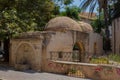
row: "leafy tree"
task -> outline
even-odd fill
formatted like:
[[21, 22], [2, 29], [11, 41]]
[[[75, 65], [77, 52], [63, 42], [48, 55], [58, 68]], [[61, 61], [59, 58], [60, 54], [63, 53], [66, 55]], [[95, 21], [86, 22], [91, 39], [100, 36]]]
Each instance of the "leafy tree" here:
[[9, 46], [9, 40], [10, 38], [18, 35], [19, 33], [29, 31], [41, 30], [41, 27], [43, 31], [44, 27], [44, 26], [46, 22], [48, 22], [51, 17], [53, 9], [54, 9], [54, 3], [52, 1], [48, 0], [43, 0], [45, 1], [41, 0], [0, 0], [0, 39], [3, 39], [4, 41], [5, 47], [4, 45], [5, 53], [6, 53], [5, 56], [7, 56], [7, 60], [8, 60]]
[[[97, 5], [100, 5], [98, 6], [99, 8], [99, 13], [103, 10], [104, 15], [105, 29], [105, 35], [106, 33], [105, 38], [106, 38], [105, 41], [106, 39], [105, 44], [105, 46], [109, 46], [109, 48], [105, 49], [108, 50], [110, 50], [110, 46], [111, 45], [107, 42], [109, 41], [110, 43], [109, 33], [109, 28], [108, 28], [110, 21], [109, 21], [111, 17], [110, 18], [109, 9], [110, 5], [114, 3], [113, 2], [116, 0], [86, 0], [82, 1], [81, 7], [84, 11], [85, 10], [89, 8], [90, 8], [90, 12], [92, 13]], [[106, 45], [106, 44], [109, 44], [109, 45]]]
[[93, 21], [92, 22], [91, 24], [95, 32], [100, 33], [101, 31], [105, 26], [104, 21], [99, 19], [97, 19]]
[[64, 8], [64, 6], [67, 6], [71, 4], [74, 0], [53, 0], [54, 3], [62, 8]]
[[72, 3], [74, 1], [72, 0], [64, 0], [64, 5], [68, 5]]
[[52, 12], [54, 8], [54, 3], [52, 1], [48, 0], [19, 0], [18, 4], [17, 5], [19, 6], [16, 7], [18, 12], [21, 13], [23, 13], [18, 15], [20, 18], [24, 18], [28, 20], [29, 19], [31, 18], [34, 19], [34, 20], [37, 24], [37, 30], [38, 30], [42, 29], [39, 27], [43, 27], [46, 23], [47, 22], [51, 19], [52, 15], [51, 17], [52, 13]]
[[[42, 1], [44, 0], [33, 0], [35, 1], [31, 0], [4, 0], [6, 1], [0, 0], [0, 5], [1, 3], [0, 9], [0, 13], [1, 11], [0, 16], [1, 14], [0, 19], [0, 24], [1, 22], [0, 29], [1, 29], [0, 32], [2, 34], [0, 34], [2, 38], [10, 36], [15, 36], [10, 34], [13, 34], [23, 32], [29, 31], [33, 30], [31, 31], [37, 30], [41, 30], [41, 26], [43, 27], [45, 24], [51, 17], [51, 16], [53, 9], [54, 5], [52, 1], [46, 0]], [[9, 34], [11, 35], [5, 36], [3, 37], [3, 35], [10, 33]]]
[[85, 10], [89, 8], [90, 7], [89, 11], [92, 13], [97, 5], [99, 5], [99, 11], [100, 13], [102, 9], [104, 13], [104, 18], [106, 25], [106, 37], [108, 38], [109, 37], [108, 24], [108, 11], [107, 6], [108, 8], [108, 1], [110, 0], [86, 0], [82, 1], [82, 2], [81, 6], [83, 10]]
[[71, 3], [72, 5], [72, 2], [75, 0], [51, 0], [53, 1], [55, 6], [54, 7], [54, 11], [53, 12], [55, 16], [59, 15], [60, 13], [60, 9], [65, 9], [67, 5], [68, 7]]
[[81, 11], [78, 7], [74, 6], [70, 6], [72, 7], [67, 7], [66, 6], [65, 11], [61, 12], [62, 17], [63, 16], [67, 16], [77, 20], [80, 20], [79, 14]]
[[[99, 13], [96, 18], [96, 19], [91, 22], [91, 24], [93, 28], [96, 33], [101, 33], [101, 30], [105, 28], [104, 15], [103, 11], [99, 12]], [[104, 34], [104, 36], [105, 36], [105, 35]]]
[[118, 17], [120, 17], [120, 0], [115, 0], [115, 1], [112, 8], [110, 9], [112, 9], [111, 13], [112, 15], [113, 20], [114, 19]]
[[6, 37], [6, 39], [17, 35], [22, 32], [31, 31], [31, 30], [34, 31], [34, 30], [37, 25], [38, 24], [34, 22], [34, 18], [33, 20], [32, 18], [28, 20], [22, 19], [19, 17], [18, 18], [18, 14], [16, 10], [17, 9], [12, 9], [10, 10], [4, 10], [0, 15], [1, 15], [0, 18], [1, 18], [0, 23], [1, 23], [0, 28], [0, 38], [1, 38], [5, 39]]

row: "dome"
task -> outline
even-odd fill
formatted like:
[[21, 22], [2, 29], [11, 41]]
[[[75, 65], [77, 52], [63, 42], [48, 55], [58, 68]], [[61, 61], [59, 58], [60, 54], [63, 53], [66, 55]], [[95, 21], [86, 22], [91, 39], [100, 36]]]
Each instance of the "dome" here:
[[81, 27], [83, 32], [85, 32], [90, 33], [88, 32], [93, 32], [93, 29], [91, 25], [85, 22], [80, 21], [78, 22], [80, 27]]
[[47, 23], [45, 31], [46, 30], [51, 30], [55, 31], [62, 30], [68, 30], [81, 31], [82, 33], [82, 29], [76, 21], [68, 17], [57, 17], [52, 19]]

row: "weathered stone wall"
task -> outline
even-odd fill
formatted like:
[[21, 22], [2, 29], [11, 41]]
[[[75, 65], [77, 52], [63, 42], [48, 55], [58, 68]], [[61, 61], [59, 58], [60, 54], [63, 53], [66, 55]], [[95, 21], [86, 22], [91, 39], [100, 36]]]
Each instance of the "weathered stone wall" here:
[[46, 49], [47, 53], [47, 57], [49, 60], [50, 56], [50, 53], [51, 51], [56, 52], [73, 52], [73, 48], [77, 41], [78, 42], [83, 42], [83, 45], [82, 45], [86, 50], [87, 52], [88, 48], [88, 43], [87, 45], [88, 41], [89, 36], [88, 38], [89, 35], [87, 33], [83, 33], [74, 31], [68, 31], [66, 32], [56, 32], [56, 34], [52, 35], [51, 39], [50, 40], [48, 45], [47, 46], [47, 51]]
[[119, 35], [120, 29], [120, 18], [116, 18], [118, 19], [113, 20], [112, 25], [112, 47], [113, 53], [115, 53], [120, 54], [120, 33]]
[[[85, 49], [85, 53], [86, 51], [88, 55], [89, 53], [89, 48], [90, 50], [92, 45], [93, 47], [93, 42], [89, 42], [89, 35], [87, 33], [83, 33], [74, 31], [65, 31], [61, 32], [59, 31], [55, 31], [57, 32], [52, 33], [54, 32], [46, 32], [42, 33], [42, 32], [38, 34], [38, 33], [33, 34], [29, 35], [29, 37], [28, 39], [26, 34], [26, 36], [22, 38], [12, 39], [11, 38], [10, 58], [10, 65], [15, 66], [17, 65], [15, 64], [28, 64], [30, 67], [31, 68], [35, 70], [40, 70], [38, 69], [45, 71], [46, 71], [47, 68], [49, 68], [49, 66], [45, 66], [49, 63], [46, 61], [50, 60], [50, 53], [51, 51], [56, 52], [73, 52], [73, 48], [76, 42], [80, 42], [84, 44], [82, 45]], [[94, 38], [100, 45], [99, 40], [100, 40], [98, 35], [97, 34], [97, 39], [95, 39], [96, 37], [95, 35], [91, 35], [90, 40], [90, 41], [94, 41]], [[99, 45], [98, 49], [99, 47], [98, 53], [101, 50]], [[40, 39], [39, 35], [43, 36]], [[84, 57], [84, 59], [86, 55], [83, 55], [82, 58]], [[36, 35], [36, 37], [35, 37], [31, 35]], [[66, 55], [63, 54], [64, 58]], [[69, 59], [70, 61], [72, 60], [70, 59]], [[81, 52], [80, 54], [82, 54]], [[92, 44], [89, 44], [90, 43]]]
[[50, 52], [53, 51], [58, 51], [56, 52], [60, 51], [67, 52], [72, 52], [74, 44], [72, 35], [73, 34], [69, 31], [65, 32], [56, 32], [56, 34], [52, 35], [48, 45], [47, 46], [47, 58], [51, 57], [50, 56]]
[[[113, 65], [97, 64], [80, 63], [71, 62], [57, 61], [48, 61], [47, 67], [48, 66], [50, 67], [48, 68], [47, 68], [47, 72], [49, 72], [63, 74], [70, 76], [76, 77], [89, 78], [95, 80], [119, 80], [120, 78], [120, 67], [113, 66]], [[72, 74], [73, 73], [75, 74]]]
[[84, 48], [85, 48], [85, 53], [88, 53], [88, 47], [89, 43], [88, 45], [89, 40], [88, 42], [89, 36], [89, 34], [87, 33], [77, 32], [76, 37], [76, 42], [81, 42], [82, 43]]
[[41, 61], [42, 47], [42, 40], [40, 39], [12, 39], [10, 43], [11, 44], [10, 53], [10, 65], [12, 66], [16, 66], [18, 64], [28, 64], [30, 67], [31, 68], [35, 70], [36, 68], [37, 70], [41, 69]]
[[31, 68], [36, 68], [41, 69], [42, 67], [42, 70], [46, 69], [45, 66], [47, 60], [50, 59], [50, 52], [53, 51], [60, 52], [58, 51], [67, 52], [72, 52], [73, 50], [73, 46], [74, 48], [75, 43], [82, 40], [85, 43], [84, 41], [86, 41], [85, 38], [86, 40], [84, 33], [79, 33], [79, 37], [77, 40], [77, 36], [76, 31], [68, 31], [62, 32], [56, 31], [58, 32], [54, 32], [54, 34], [52, 34], [48, 32], [47, 34], [47, 32], [40, 34], [44, 37], [42, 39], [40, 38], [33, 38], [35, 37], [30, 38], [30, 39], [26, 36], [22, 38], [15, 39], [11, 39], [11, 40], [10, 44], [11, 42], [10, 57], [10, 63], [13, 67], [14, 66], [17, 64], [21, 64], [25, 63], [29, 64]]
[[[89, 49], [89, 53], [92, 57], [92, 55], [99, 55], [103, 54], [103, 37], [100, 35], [96, 33], [90, 33], [89, 36], [89, 45], [88, 43], [89, 47], [88, 51]], [[96, 48], [95, 46], [96, 43]], [[97, 50], [95, 50], [95, 49], [96, 49]], [[96, 54], [95, 52], [96, 51]]]

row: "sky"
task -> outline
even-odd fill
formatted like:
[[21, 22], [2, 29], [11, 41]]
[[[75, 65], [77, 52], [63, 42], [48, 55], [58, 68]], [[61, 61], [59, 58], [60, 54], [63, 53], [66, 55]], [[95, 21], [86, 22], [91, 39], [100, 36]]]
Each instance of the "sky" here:
[[80, 0], [74, 0], [73, 4], [79, 6], [80, 4]]
[[[74, 0], [74, 2], [70, 5], [74, 5], [79, 7], [81, 3], [81, 1], [84, 1], [82, 0]], [[97, 5], [93, 12], [98, 13], [97, 10]], [[88, 12], [89, 12], [89, 8], [85, 11]], [[61, 10], [62, 11], [64, 11], [63, 7]]]
[[[79, 0], [74, 0], [73, 5], [79, 6], [81, 1]], [[97, 13], [97, 6], [94, 11], [95, 12]], [[89, 8], [85, 11], [89, 12]]]

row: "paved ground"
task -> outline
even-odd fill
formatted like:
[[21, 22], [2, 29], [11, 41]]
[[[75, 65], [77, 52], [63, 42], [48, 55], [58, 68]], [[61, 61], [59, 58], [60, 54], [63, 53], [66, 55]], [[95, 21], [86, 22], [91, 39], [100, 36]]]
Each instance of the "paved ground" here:
[[84, 79], [71, 77], [60, 75], [48, 73], [39, 73], [32, 71], [24, 71], [26, 72], [17, 71], [4, 67], [0, 67], [0, 80], [2, 79], [3, 80], [91, 80], [89, 79]]

